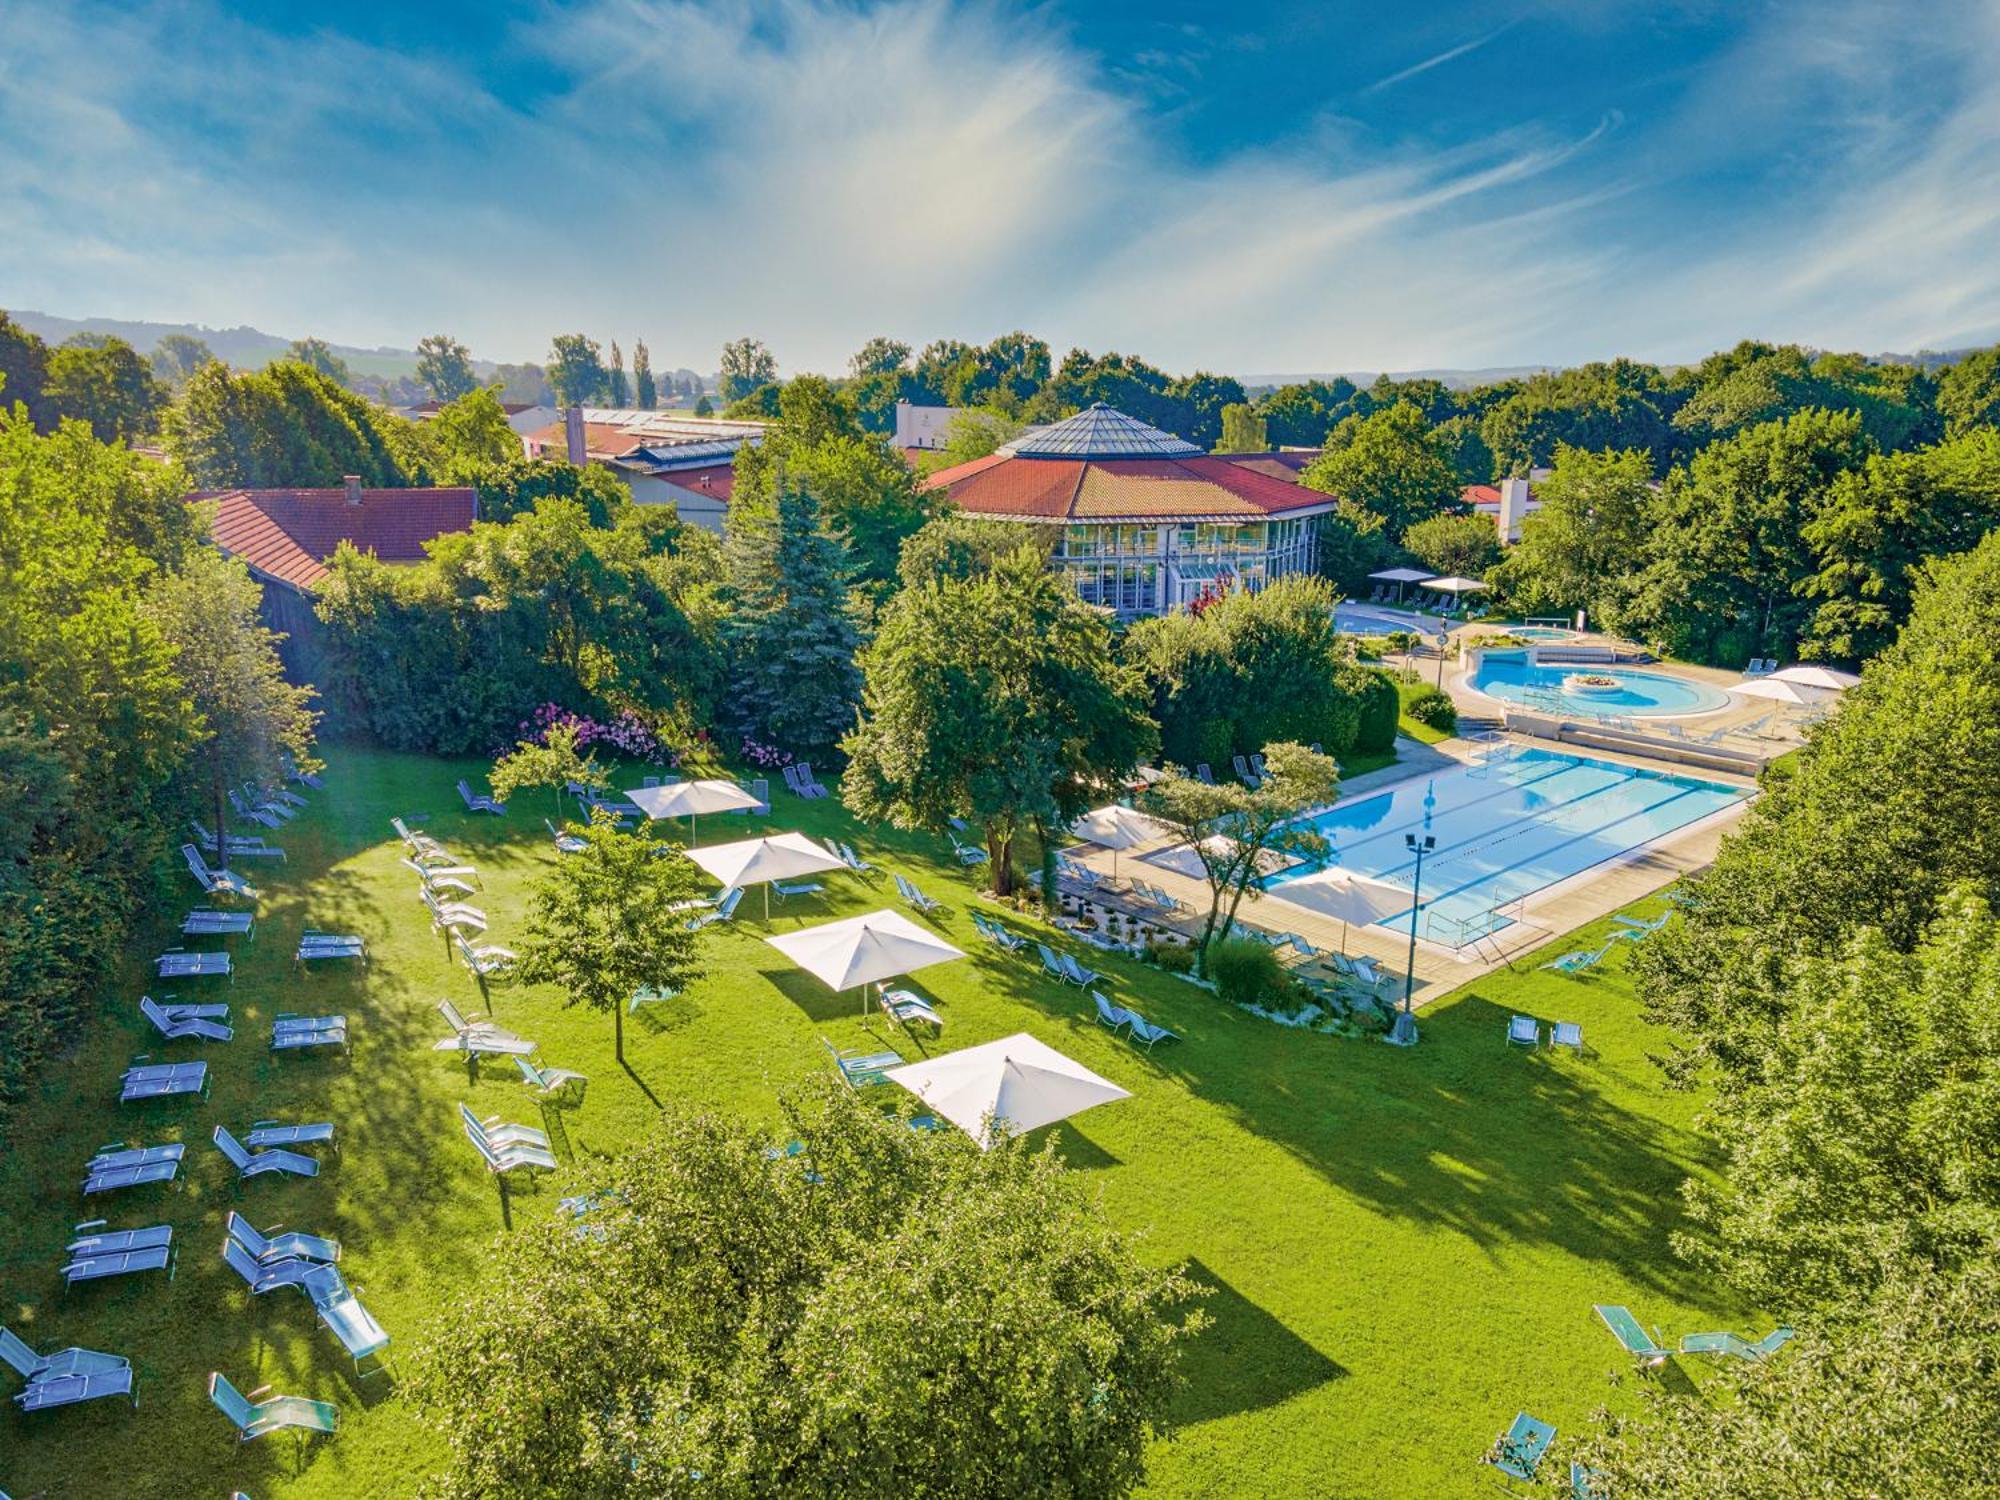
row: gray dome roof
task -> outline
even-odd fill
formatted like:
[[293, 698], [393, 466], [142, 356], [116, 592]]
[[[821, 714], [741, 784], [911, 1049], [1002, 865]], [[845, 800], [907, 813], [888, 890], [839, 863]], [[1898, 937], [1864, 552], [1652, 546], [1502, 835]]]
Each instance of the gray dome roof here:
[[1049, 426], [1032, 429], [996, 450], [1005, 457], [1091, 459], [1201, 456], [1203, 449], [1179, 437], [1142, 422], [1100, 402]]

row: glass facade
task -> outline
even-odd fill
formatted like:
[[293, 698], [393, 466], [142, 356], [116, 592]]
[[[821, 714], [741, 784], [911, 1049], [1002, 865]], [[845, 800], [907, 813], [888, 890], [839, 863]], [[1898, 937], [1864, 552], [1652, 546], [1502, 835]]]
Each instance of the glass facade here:
[[1253, 591], [1278, 578], [1315, 569], [1317, 519], [1294, 519], [1183, 522], [1164, 525], [1148, 522], [1073, 522], [1066, 525], [1052, 562], [1069, 576], [1082, 599], [1126, 618], [1162, 613], [1187, 605], [1204, 586], [1226, 577]]

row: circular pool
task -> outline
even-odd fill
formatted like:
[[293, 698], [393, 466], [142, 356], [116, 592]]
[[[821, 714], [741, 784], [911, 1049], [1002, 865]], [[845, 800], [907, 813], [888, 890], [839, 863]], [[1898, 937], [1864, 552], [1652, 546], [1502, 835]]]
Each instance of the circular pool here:
[[[1711, 712], [1727, 705], [1730, 699], [1719, 688], [1658, 672], [1572, 663], [1536, 665], [1526, 650], [1485, 651], [1470, 681], [1470, 686], [1493, 698], [1531, 710], [1539, 709], [1575, 716], [1684, 716]], [[1606, 681], [1592, 683], [1588, 692], [1577, 692], [1568, 681], [1579, 677]]]

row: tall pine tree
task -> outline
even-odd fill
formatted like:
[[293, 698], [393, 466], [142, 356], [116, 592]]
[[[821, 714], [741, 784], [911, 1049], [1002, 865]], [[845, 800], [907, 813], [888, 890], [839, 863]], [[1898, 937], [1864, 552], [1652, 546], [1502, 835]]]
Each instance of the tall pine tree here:
[[649, 351], [645, 342], [642, 338], [634, 344], [632, 373], [635, 405], [642, 409], [651, 409], [656, 405], [657, 391], [651, 368]]
[[843, 543], [825, 529], [818, 500], [800, 487], [780, 484], [776, 506], [745, 506], [729, 511], [725, 548], [732, 613], [727, 623], [732, 685], [724, 712], [732, 726], [746, 736], [806, 756], [827, 754], [853, 725], [862, 680], [856, 657], [862, 638], [847, 587], [852, 566]]
[[611, 342], [608, 380], [612, 407], [628, 407], [630, 395], [620, 347], [615, 340]]

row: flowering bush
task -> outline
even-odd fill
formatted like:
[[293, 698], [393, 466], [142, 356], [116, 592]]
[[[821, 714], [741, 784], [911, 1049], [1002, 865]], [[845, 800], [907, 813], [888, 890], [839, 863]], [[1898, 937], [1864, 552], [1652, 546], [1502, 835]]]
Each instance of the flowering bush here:
[[558, 725], [574, 728], [578, 750], [602, 747], [635, 759], [663, 765], [678, 765], [679, 753], [666, 743], [657, 732], [629, 710], [622, 711], [607, 722], [567, 710], [554, 703], [545, 703], [516, 727], [522, 739], [535, 743], [545, 743], [549, 729]]
[[762, 743], [746, 735], [741, 741], [740, 752], [743, 759], [750, 764], [762, 769], [780, 768], [790, 764], [793, 759], [792, 754], [776, 746]]

